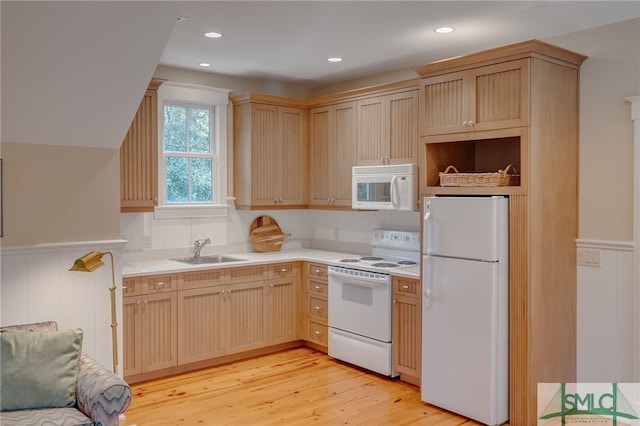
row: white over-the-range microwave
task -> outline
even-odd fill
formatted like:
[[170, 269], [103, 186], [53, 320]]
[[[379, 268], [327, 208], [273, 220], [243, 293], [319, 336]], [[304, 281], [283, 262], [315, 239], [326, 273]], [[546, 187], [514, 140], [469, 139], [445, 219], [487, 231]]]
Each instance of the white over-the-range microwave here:
[[352, 170], [352, 208], [368, 210], [398, 210], [407, 211], [418, 210], [417, 195], [416, 164], [398, 164], [396, 165], [354, 166]]

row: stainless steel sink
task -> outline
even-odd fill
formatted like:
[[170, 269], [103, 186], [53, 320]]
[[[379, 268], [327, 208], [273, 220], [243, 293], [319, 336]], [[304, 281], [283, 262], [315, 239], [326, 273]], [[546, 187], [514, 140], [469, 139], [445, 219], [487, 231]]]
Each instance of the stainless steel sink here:
[[202, 264], [217, 264], [221, 263], [243, 261], [247, 261], [247, 259], [237, 258], [228, 256], [220, 255], [212, 255], [208, 256], [191, 257], [183, 258], [174, 258], [169, 260], [185, 263], [197, 265]]

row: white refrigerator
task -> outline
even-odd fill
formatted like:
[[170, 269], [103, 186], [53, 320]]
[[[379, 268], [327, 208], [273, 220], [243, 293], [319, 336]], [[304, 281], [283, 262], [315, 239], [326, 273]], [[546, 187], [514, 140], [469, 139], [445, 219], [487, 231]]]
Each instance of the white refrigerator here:
[[508, 198], [495, 196], [479, 197], [442, 197], [424, 197], [422, 280], [422, 362], [421, 395], [423, 401], [489, 425], [497, 425], [508, 421]]

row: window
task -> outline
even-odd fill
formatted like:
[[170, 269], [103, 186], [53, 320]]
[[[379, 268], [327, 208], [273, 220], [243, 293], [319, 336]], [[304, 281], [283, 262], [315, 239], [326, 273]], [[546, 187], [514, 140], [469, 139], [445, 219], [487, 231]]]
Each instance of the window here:
[[210, 136], [216, 132], [212, 127], [215, 107], [204, 105], [189, 105], [165, 102], [164, 109], [163, 161], [166, 172], [164, 185], [166, 189], [166, 204], [218, 203], [218, 194], [214, 190], [219, 160], [217, 154], [217, 141]]
[[160, 142], [159, 157], [159, 204], [155, 211], [156, 218], [183, 218], [225, 216], [228, 207], [226, 195], [227, 179], [227, 134], [226, 130], [227, 116], [228, 91], [207, 87], [166, 82], [159, 88], [159, 138]]

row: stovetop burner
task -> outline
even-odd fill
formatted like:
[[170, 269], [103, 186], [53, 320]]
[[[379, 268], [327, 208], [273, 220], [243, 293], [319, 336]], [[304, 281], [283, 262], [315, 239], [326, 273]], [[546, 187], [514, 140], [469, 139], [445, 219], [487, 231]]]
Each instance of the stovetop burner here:
[[399, 265], [395, 263], [383, 262], [378, 262], [380, 263], [375, 263], [370, 266], [376, 267], [387, 268], [389, 268], [398, 267]]
[[355, 263], [359, 262], [359, 259], [355, 258], [347, 258], [339, 260], [339, 262], [344, 263]]
[[402, 266], [411, 265], [417, 265], [417, 262], [409, 260], [401, 260], [397, 262], [399, 266], [400, 265], [404, 265]]
[[377, 256], [362, 256], [364, 257], [360, 257], [359, 260], [366, 261], [381, 261], [385, 260], [381, 257]]

